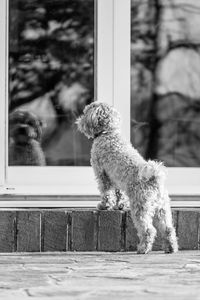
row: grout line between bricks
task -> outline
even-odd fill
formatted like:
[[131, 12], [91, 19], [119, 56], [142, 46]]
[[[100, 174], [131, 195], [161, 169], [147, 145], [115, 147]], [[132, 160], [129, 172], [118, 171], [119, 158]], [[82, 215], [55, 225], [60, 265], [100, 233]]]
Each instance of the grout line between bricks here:
[[200, 250], [200, 213], [198, 213], [198, 225], [197, 223], [198, 228], [197, 231], [198, 229], [197, 235], [198, 233], [198, 240], [197, 249]]
[[178, 238], [179, 222], [179, 211], [177, 211], [176, 214], [176, 222], [175, 226], [177, 238]]
[[41, 211], [40, 216], [40, 251], [43, 252], [44, 252], [44, 240], [45, 228], [45, 224], [44, 220], [45, 216], [44, 215], [44, 211]]
[[40, 252], [42, 252], [42, 212], [40, 211], [39, 210], [40, 214]]
[[98, 249], [98, 234], [99, 236], [98, 231], [98, 226], [99, 228], [98, 224], [99, 220], [98, 222], [98, 213], [97, 211], [93, 211], [94, 225], [94, 251], [97, 251]]
[[13, 252], [17, 252], [17, 212], [15, 212], [15, 215], [13, 221], [13, 240], [14, 238]]
[[66, 235], [67, 233], [66, 242], [66, 251], [72, 251], [73, 249], [73, 228], [72, 215], [72, 211], [68, 211], [66, 212], [67, 222], [67, 226]]
[[127, 213], [124, 211], [123, 213], [122, 211], [122, 215], [121, 228], [121, 251], [126, 251], [126, 217]]
[[96, 251], [99, 251], [100, 247], [100, 215], [99, 211], [97, 211], [95, 212], [96, 216]]

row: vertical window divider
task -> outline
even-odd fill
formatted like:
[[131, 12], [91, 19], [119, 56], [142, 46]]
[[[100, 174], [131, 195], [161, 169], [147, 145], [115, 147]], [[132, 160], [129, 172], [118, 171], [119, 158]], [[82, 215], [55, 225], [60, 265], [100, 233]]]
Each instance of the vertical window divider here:
[[0, 95], [1, 100], [0, 121], [0, 138], [3, 143], [1, 144], [0, 151], [0, 188], [4, 185], [5, 181], [6, 169], [6, 134], [5, 130], [6, 126], [6, 104], [4, 100], [7, 96], [7, 80], [5, 80], [7, 74], [7, 70], [6, 69], [8, 57], [7, 56], [7, 37], [6, 39], [7, 24], [6, 17], [7, 13], [6, 6], [7, 2], [6, 0], [2, 0], [0, 14], [0, 22], [1, 26], [0, 43], [1, 47], [0, 54]]
[[113, 103], [113, 84], [114, 86], [113, 77], [113, 53], [114, 49], [113, 40], [113, 21], [114, 15], [113, 17], [114, 10], [113, 8], [114, 4], [114, 0], [102, 0], [98, 2], [97, 25], [97, 101], [104, 102], [111, 104]]
[[130, 64], [131, 66], [130, 56], [131, 26], [130, 27], [131, 5], [130, 0], [115, 0], [114, 3], [114, 50], [113, 54], [114, 60], [114, 105], [118, 111], [120, 111], [122, 118], [122, 133], [124, 137], [128, 140], [130, 140]]

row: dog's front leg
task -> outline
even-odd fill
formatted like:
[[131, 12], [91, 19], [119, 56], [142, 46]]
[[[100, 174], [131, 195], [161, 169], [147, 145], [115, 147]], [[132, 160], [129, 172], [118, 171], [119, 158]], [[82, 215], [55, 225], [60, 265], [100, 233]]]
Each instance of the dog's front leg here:
[[113, 209], [113, 208], [115, 205], [116, 199], [115, 195], [114, 188], [111, 181], [109, 177], [104, 170], [101, 170], [97, 168], [94, 168], [95, 173], [98, 185], [99, 190], [101, 195], [101, 201], [97, 206], [98, 209], [102, 210]]
[[129, 200], [127, 196], [123, 191], [116, 187], [115, 190], [116, 203], [114, 207], [114, 209], [119, 210], [128, 209], [129, 207]]
[[106, 191], [105, 191], [103, 195], [101, 195], [102, 199], [100, 203], [98, 203], [97, 208], [100, 210], [110, 210], [115, 209], [114, 192], [114, 191], [110, 189]]

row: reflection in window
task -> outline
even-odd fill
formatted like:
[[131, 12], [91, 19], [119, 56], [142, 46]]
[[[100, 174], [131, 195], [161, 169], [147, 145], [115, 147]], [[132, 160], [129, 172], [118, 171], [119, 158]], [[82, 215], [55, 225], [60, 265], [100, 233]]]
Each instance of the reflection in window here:
[[176, 167], [200, 167], [200, 52], [200, 0], [182, 1], [176, 0], [168, 1], [132, 0], [131, 3], [131, 138], [132, 142], [146, 158], [151, 158], [163, 160], [167, 166]]
[[[9, 106], [10, 124], [9, 128], [10, 138], [9, 165], [41, 165], [32, 163], [30, 158], [26, 163], [24, 153], [28, 148], [31, 156], [30, 137], [27, 132], [35, 131], [29, 120], [35, 118], [34, 125], [40, 121], [42, 134], [41, 139], [37, 141], [40, 145], [45, 157], [45, 164], [58, 166], [77, 165], [89, 165], [90, 149], [90, 142], [77, 131], [74, 122], [77, 117], [82, 111], [85, 105], [89, 103], [94, 96], [94, 0], [15, 0], [10, 0], [9, 41]], [[21, 118], [24, 113], [27, 118]], [[24, 128], [28, 125], [30, 130]]]

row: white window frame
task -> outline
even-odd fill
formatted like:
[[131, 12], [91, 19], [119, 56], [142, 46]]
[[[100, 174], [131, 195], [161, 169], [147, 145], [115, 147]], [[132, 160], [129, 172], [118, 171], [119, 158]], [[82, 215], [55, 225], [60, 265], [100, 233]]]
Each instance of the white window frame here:
[[[53, 207], [85, 207], [94, 207], [97, 201], [93, 199], [99, 194], [91, 166], [89, 167], [38, 167], [32, 167], [32, 172], [31, 179], [27, 168], [19, 167], [12, 167], [12, 173], [7, 173], [6, 168], [7, 161], [5, 147], [0, 147], [0, 195], [10, 195], [9, 201], [0, 201], [0, 207], [39, 207], [44, 207], [48, 206]], [[96, 79], [97, 93], [97, 100], [107, 102], [114, 105], [121, 113], [123, 121], [122, 126], [122, 133], [128, 139], [130, 139], [130, 17], [131, 13], [130, 9], [131, 5], [130, 0], [102, 0], [98, 2], [97, 16], [98, 23], [97, 50], [97, 75]], [[200, 207], [200, 201], [196, 201], [200, 195], [200, 168], [168, 168], [168, 174], [167, 185], [170, 195], [177, 197], [178, 200], [172, 201], [172, 206], [185, 206]], [[7, 24], [8, 8], [8, 4], [7, 0], [2, 0], [0, 13], [1, 27], [0, 44], [1, 42], [0, 69], [0, 87], [1, 99], [7, 99], [8, 95], [8, 79], [7, 69], [8, 61], [7, 48], [8, 39], [6, 38], [8, 31]], [[5, 129], [7, 110], [5, 101], [1, 101], [0, 114], [0, 137], [2, 144], [6, 145], [7, 141]], [[19, 195], [30, 196], [28, 201], [13, 201], [12, 195], [21, 196]], [[44, 200], [47, 195], [54, 196], [52, 200]], [[48, 171], [47, 182], [42, 181]], [[65, 196], [62, 201], [59, 196]], [[40, 195], [36, 200], [35, 195]], [[188, 201], [190, 196], [193, 201]]]

